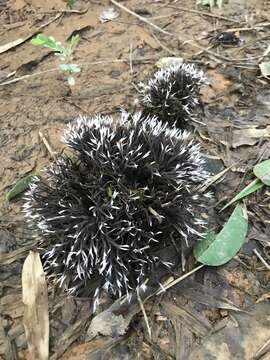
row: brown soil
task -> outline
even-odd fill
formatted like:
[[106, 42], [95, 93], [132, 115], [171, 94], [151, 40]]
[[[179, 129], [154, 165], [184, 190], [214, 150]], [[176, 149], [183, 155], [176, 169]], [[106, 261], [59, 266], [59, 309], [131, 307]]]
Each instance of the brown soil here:
[[[53, 150], [58, 153], [63, 149], [60, 139], [63, 127], [74, 117], [98, 112], [114, 114], [121, 108], [135, 110], [137, 97], [136, 84], [150, 76], [160, 58], [174, 55], [196, 63], [205, 71], [209, 85], [202, 90], [203, 113], [200, 120], [207, 126], [194, 123], [194, 136], [201, 142], [207, 156], [215, 162], [215, 173], [229, 167], [230, 171], [214, 186], [218, 209], [251, 179], [250, 171], [257, 162], [270, 157], [269, 126], [270, 93], [269, 81], [261, 76], [258, 64], [262, 61], [269, 61], [269, 53], [262, 57], [269, 43], [269, 20], [270, 6], [267, 0], [228, 0], [222, 9], [199, 9], [194, 13], [186, 9], [196, 10], [195, 1], [144, 1], [128, 0], [119, 2], [173, 35], [166, 35], [122, 10], [115, 20], [102, 23], [98, 18], [110, 2], [77, 0], [72, 13], [63, 0], [1, 0], [0, 5], [0, 109], [0, 158], [1, 162], [0, 191], [2, 203], [0, 225], [0, 359], [27, 359], [29, 355], [22, 325], [21, 274], [22, 264], [32, 244], [30, 235], [24, 226], [21, 212], [22, 198], [18, 198], [7, 204], [4, 195], [21, 177], [38, 172], [52, 160], [38, 132], [43, 134]], [[147, 312], [153, 333], [149, 340], [143, 317], [138, 314], [127, 335], [113, 345], [108, 345], [101, 338], [85, 343], [85, 323], [64, 340], [60, 337], [78, 321], [91, 312], [91, 301], [72, 298], [67, 306], [64, 295], [50, 294], [50, 349], [54, 359], [187, 359], [190, 350], [204, 338], [201, 332], [194, 330], [160, 303], [160, 299], [151, 301]], [[269, 291], [269, 273], [252, 251], [256, 247], [268, 262], [270, 212], [269, 207], [269, 189], [247, 199], [250, 224], [249, 240], [237, 258], [221, 269], [205, 269], [194, 281], [206, 286], [201, 290], [220, 288], [220, 293], [237, 306], [244, 307], [255, 303], [258, 298]], [[72, 62], [80, 64], [82, 71], [76, 78], [76, 86], [71, 91], [64, 76], [56, 70], [59, 59], [49, 50], [31, 45], [30, 37], [40, 31], [63, 42], [78, 32], [80, 40]], [[163, 298], [166, 304], [171, 303], [189, 310], [195, 316], [202, 313], [204, 328], [216, 326], [228, 313], [220, 313], [220, 305], [203, 305], [186, 296], [177, 286], [175, 292], [168, 292]], [[226, 31], [233, 28], [245, 42], [240, 46], [215, 46], [210, 49], [206, 35], [213, 31]], [[247, 135], [247, 129], [265, 129], [265, 137]], [[216, 217], [220, 225], [228, 218], [229, 210]], [[103, 349], [105, 355], [91, 355], [95, 349]], [[11, 43], [23, 38], [27, 39], [16, 46]], [[5, 44], [10, 44], [10, 49], [5, 51]], [[203, 17], [202, 12], [213, 15]]]

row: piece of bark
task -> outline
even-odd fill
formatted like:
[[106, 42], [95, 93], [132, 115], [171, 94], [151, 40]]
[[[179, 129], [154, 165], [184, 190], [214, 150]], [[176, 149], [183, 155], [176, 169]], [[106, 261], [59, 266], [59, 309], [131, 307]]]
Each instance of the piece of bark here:
[[31, 360], [47, 360], [49, 355], [49, 325], [48, 302], [48, 297], [47, 286], [44, 273], [38, 252], [29, 251], [30, 252], [24, 263], [22, 274], [22, 288], [23, 302], [25, 306], [24, 317], [24, 325], [28, 347]]

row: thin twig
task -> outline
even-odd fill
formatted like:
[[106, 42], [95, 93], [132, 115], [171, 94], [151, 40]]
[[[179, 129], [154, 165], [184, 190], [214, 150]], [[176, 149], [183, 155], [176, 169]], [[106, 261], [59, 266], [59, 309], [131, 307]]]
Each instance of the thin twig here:
[[132, 75], [133, 72], [133, 65], [132, 60], [133, 46], [132, 41], [130, 44], [129, 62], [130, 66], [130, 71]]
[[200, 265], [189, 272], [178, 278], [172, 281], [168, 284], [163, 284], [165, 285], [161, 287], [163, 288], [156, 293], [158, 295], [162, 293], [166, 290], [177, 284], [191, 275], [202, 268], [203, 266], [204, 268], [204, 264], [203, 264], [201, 265]]
[[262, 256], [257, 250], [258, 249], [253, 249], [253, 251], [256, 255], [258, 257], [268, 270], [270, 270], [270, 265], [266, 262]]
[[250, 41], [245, 44], [242, 46], [238, 48], [234, 49], [231, 51], [231, 55], [233, 55], [247, 48], [252, 45], [257, 43], [263, 40], [269, 39], [270, 35], [268, 34]]
[[260, 348], [256, 353], [253, 358], [253, 360], [257, 360], [262, 359], [262, 357], [264, 354], [265, 356], [268, 351], [269, 353], [270, 347], [270, 339], [268, 339], [265, 344], [261, 347]]
[[151, 207], [149, 205], [148, 209], [151, 214], [157, 219], [160, 224], [162, 223], [163, 219], [163, 217], [159, 214]]
[[174, 35], [164, 30], [158, 26], [154, 24], [147, 19], [143, 17], [129, 9], [125, 6], [121, 4], [114, 0], [110, 0], [114, 5], [128, 13], [136, 17], [142, 21], [143, 22], [149, 25], [155, 29], [156, 30], [164, 34], [169, 35]]
[[219, 59], [227, 62], [231, 62], [232, 60], [233, 59], [229, 59], [224, 56], [221, 55], [209, 50], [208, 49], [193, 43], [192, 41], [188, 43], [190, 44], [189, 45], [193, 46], [193, 47], [197, 48], [206, 53], [217, 59]]
[[39, 135], [45, 146], [51, 156], [51, 158], [55, 160], [56, 158], [56, 152], [53, 151], [50, 145], [46, 139], [41, 131], [39, 131]]
[[145, 309], [139, 293], [139, 287], [137, 287], [137, 295], [138, 301], [140, 305], [141, 310], [143, 314], [147, 329], [150, 340], [152, 336], [151, 334], [151, 330]]
[[[204, 53], [205, 52], [205, 48], [204, 50], [201, 50], [193, 55], [192, 56], [192, 57], [196, 57]], [[215, 45], [212, 45], [208, 47], [207, 46], [206, 50], [209, 50], [215, 47]]]
[[197, 10], [187, 8], [183, 7], [177, 7], [169, 5], [168, 8], [171, 8], [180, 11], [194, 13], [200, 15], [207, 16], [209, 17], [218, 19], [230, 22], [239, 24], [240, 23], [242, 22], [233, 19], [227, 18], [223, 16], [216, 15], [211, 13], [204, 12]]
[[175, 52], [171, 50], [166, 46], [162, 43], [161, 42], [155, 35], [155, 34], [151, 32], [151, 34], [156, 41], [161, 47], [162, 48], [170, 54], [175, 56], [176, 54]]
[[196, 190], [203, 192], [210, 186], [227, 173], [232, 167], [236, 165], [237, 164], [234, 164], [227, 168], [215, 175], [210, 179], [198, 187], [197, 188]]
[[[8, 85], [23, 80], [37, 76], [42, 75], [46, 73], [59, 71], [59, 67], [55, 68], [54, 68], [38, 72], [31, 74], [24, 75], [20, 77], [15, 78], [11, 80], [0, 83], [0, 86]], [[126, 63], [130, 60], [124, 59], [115, 59], [113, 60], [103, 60], [92, 62], [77, 63], [78, 66], [87, 66], [98, 65], [116, 63]], [[140, 62], [152, 60], [155, 58], [153, 57], [141, 57], [139, 58], [134, 58], [133, 60], [133, 64], [136, 62]], [[157, 55], [156, 60], [158, 57]]]
[[70, 9], [66, 9], [52, 10], [42, 11], [41, 14], [56, 13], [70, 13], [81, 14], [79, 15], [87, 13], [89, 9], [89, 7], [85, 8], [87, 9], [80, 10]]

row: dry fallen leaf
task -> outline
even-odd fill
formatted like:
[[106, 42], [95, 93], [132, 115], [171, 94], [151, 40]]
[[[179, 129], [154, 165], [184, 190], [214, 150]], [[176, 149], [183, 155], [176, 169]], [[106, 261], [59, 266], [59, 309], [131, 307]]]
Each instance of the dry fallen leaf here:
[[[89, 341], [100, 335], [106, 336], [117, 337], [123, 336], [126, 332], [132, 319], [141, 309], [138, 300], [136, 292], [129, 301], [121, 299], [116, 300], [110, 307], [97, 315], [93, 318], [88, 328], [85, 340]], [[142, 299], [142, 302], [144, 302], [155, 293], [156, 290], [149, 286], [146, 291], [142, 292], [140, 295]]]
[[264, 138], [269, 138], [270, 136], [270, 126], [268, 126], [263, 129], [252, 128], [248, 128], [239, 130], [234, 130], [233, 133], [232, 147], [235, 148], [244, 145], [254, 145], [260, 140]]
[[25, 307], [24, 314], [24, 326], [31, 360], [47, 360], [49, 355], [49, 326], [48, 303], [48, 297], [47, 286], [44, 273], [38, 252], [30, 251], [24, 263], [22, 273], [22, 290], [23, 302]]
[[113, 7], [107, 7], [102, 13], [99, 18], [102, 23], [107, 22], [113, 20], [119, 16], [121, 14]]
[[164, 68], [166, 67], [178, 65], [183, 63], [184, 61], [184, 59], [180, 57], [164, 57], [160, 59], [155, 63], [156, 67], [160, 68]]

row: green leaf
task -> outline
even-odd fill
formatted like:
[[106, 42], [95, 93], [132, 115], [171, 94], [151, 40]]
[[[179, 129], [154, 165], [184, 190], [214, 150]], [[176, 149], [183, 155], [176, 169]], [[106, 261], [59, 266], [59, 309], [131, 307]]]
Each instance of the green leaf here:
[[258, 164], [254, 167], [253, 171], [256, 177], [261, 180], [264, 184], [270, 186], [270, 160], [266, 160]]
[[69, 45], [72, 50], [74, 50], [74, 49], [78, 43], [78, 42], [80, 38], [80, 37], [77, 33], [77, 35], [72, 36], [71, 41], [70, 39]]
[[64, 72], [70, 71], [69, 70], [69, 65], [67, 64], [59, 64], [59, 69]]
[[14, 186], [6, 195], [6, 199], [9, 201], [27, 189], [32, 181], [38, 177], [33, 175], [29, 175], [19, 180]]
[[226, 263], [232, 259], [237, 253], [240, 249], [245, 240], [247, 232], [248, 226], [248, 219], [246, 211], [246, 208], [240, 205], [237, 205], [234, 210], [230, 217], [220, 232], [216, 235], [213, 231], [208, 233], [205, 238], [197, 242], [194, 248], [194, 255], [197, 260], [203, 264], [213, 266], [217, 266], [222, 265]]
[[31, 40], [31, 43], [34, 45], [43, 46], [47, 48], [49, 48], [57, 52], [63, 53], [65, 49], [61, 43], [61, 42], [55, 40], [55, 38], [51, 36], [48, 37], [42, 34], [38, 34], [36, 37]]
[[73, 73], [77, 73], [81, 71], [80, 67], [76, 64], [59, 64], [59, 67], [61, 71], [66, 72]]
[[37, 35], [35, 38], [34, 37], [31, 41], [31, 44], [36, 46], [43, 45], [46, 43], [46, 39], [44, 39], [42, 34]]
[[228, 203], [220, 210], [220, 212], [235, 202], [245, 197], [263, 187], [265, 185], [258, 179], [256, 179], [253, 181], [248, 185], [241, 191]]
[[75, 35], [73, 36], [72, 36], [71, 40], [67, 42], [67, 45], [65, 49], [64, 48], [64, 53], [66, 57], [70, 57], [72, 54], [80, 38], [79, 35]]
[[76, 64], [69, 64], [69, 71], [72, 73], [79, 73], [81, 71], [80, 67]]

